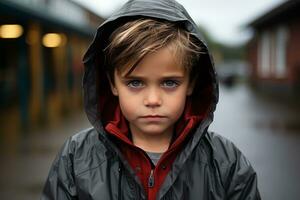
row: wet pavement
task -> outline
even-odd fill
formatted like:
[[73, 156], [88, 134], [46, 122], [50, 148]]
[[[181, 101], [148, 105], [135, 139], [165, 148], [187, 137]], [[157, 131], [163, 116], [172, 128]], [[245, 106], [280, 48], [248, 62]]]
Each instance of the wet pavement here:
[[81, 130], [90, 126], [84, 114], [82, 113], [72, 115], [70, 118], [64, 120], [59, 123], [25, 134], [10, 147], [1, 148], [0, 159], [1, 164], [0, 169], [1, 176], [0, 181], [0, 199], [21, 200], [32, 200], [40, 198], [42, 188], [47, 177], [51, 164], [63, 143], [68, 137]]
[[[240, 85], [232, 88], [227, 88], [221, 87], [220, 94], [220, 99], [215, 116], [215, 120], [210, 129], [217, 132], [233, 141], [250, 160], [258, 174], [259, 184], [262, 199], [267, 200], [298, 200], [300, 197], [300, 124], [300, 110], [298, 102], [292, 99], [279, 99], [254, 92], [244, 85]], [[8, 150], [1, 148], [0, 157], [1, 164], [0, 169], [1, 176], [0, 183], [0, 191], [1, 199], [22, 200], [26, 200], [39, 199], [40, 194], [51, 164], [56, 154], [66, 138], [82, 129], [89, 127], [86, 117], [82, 112], [71, 117], [54, 126], [44, 128], [23, 136], [20, 141], [15, 144]]]
[[271, 96], [261, 93], [254, 92], [244, 85], [240, 85], [233, 88], [227, 88], [221, 87], [220, 94], [220, 99], [215, 116], [215, 120], [210, 129], [217, 132], [233, 141], [238, 147], [249, 159], [258, 174], [259, 187], [261, 194], [263, 200], [296, 200], [300, 199], [300, 139], [300, 102], [294, 99]]

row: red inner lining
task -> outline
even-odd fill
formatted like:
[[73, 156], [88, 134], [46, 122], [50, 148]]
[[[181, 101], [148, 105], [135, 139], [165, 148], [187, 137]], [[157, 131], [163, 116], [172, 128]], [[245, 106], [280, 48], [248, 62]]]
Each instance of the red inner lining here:
[[[119, 105], [116, 105], [115, 111], [113, 116], [113, 120], [110, 121], [106, 124], [105, 129], [108, 133], [116, 137], [122, 144], [120, 146], [120, 150], [129, 163], [134, 171], [138, 166], [141, 170], [142, 168], [141, 172], [136, 172], [141, 181], [143, 185], [146, 192], [149, 193], [147, 183], [148, 185], [148, 179], [151, 168], [151, 163], [140, 148], [136, 147], [132, 142], [129, 137], [129, 132], [128, 125], [126, 120], [122, 114]], [[180, 150], [185, 140], [188, 136], [191, 130], [195, 128], [206, 115], [192, 115], [192, 107], [190, 102], [188, 100], [183, 114], [181, 118], [175, 126], [176, 126], [174, 130], [177, 130], [175, 137], [175, 139], [168, 149], [163, 155], [158, 163], [157, 163], [154, 174], [155, 180], [155, 187], [150, 189], [152, 190], [151, 194], [154, 195], [157, 193], [166, 176], [171, 168], [171, 166], [175, 159], [177, 154]], [[161, 168], [162, 165], [166, 167], [163, 171]]]

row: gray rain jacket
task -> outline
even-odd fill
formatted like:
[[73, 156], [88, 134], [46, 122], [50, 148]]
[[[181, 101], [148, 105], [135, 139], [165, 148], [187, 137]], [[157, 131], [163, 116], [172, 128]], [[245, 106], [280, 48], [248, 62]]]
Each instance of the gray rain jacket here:
[[[209, 124], [213, 121], [213, 115], [218, 99], [218, 86], [212, 60], [206, 46], [196, 25], [182, 6], [173, 0], [131, 0], [101, 25], [98, 29], [95, 38], [84, 57], [85, 71], [83, 82], [85, 109], [89, 120], [93, 127], [77, 134], [68, 139], [54, 161], [49, 173], [42, 195], [42, 200], [68, 200], [72, 199], [101, 200], [157, 199], [166, 200], [259, 200], [260, 196], [257, 187], [257, 175], [246, 158], [231, 142], [219, 135], [208, 131]], [[149, 197], [150, 191], [144, 187], [137, 175], [137, 171], [131, 166], [120, 149], [127, 144], [120, 143], [118, 138], [112, 136], [105, 129], [111, 114], [115, 112], [116, 101], [110, 91], [107, 79], [104, 71], [104, 56], [102, 50], [106, 47], [109, 36], [114, 29], [127, 21], [142, 17], [148, 17], [171, 21], [180, 24], [195, 36], [206, 53], [201, 56], [197, 65], [199, 74], [191, 100], [192, 114], [202, 119], [189, 132], [176, 155], [154, 197]], [[153, 186], [155, 179], [151, 179]]]

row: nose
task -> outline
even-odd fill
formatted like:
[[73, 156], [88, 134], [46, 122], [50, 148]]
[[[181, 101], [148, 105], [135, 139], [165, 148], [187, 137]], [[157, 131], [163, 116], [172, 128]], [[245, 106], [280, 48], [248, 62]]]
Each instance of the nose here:
[[146, 93], [144, 100], [144, 105], [147, 107], [152, 107], [150, 108], [157, 107], [161, 106], [162, 102], [161, 94], [159, 90], [160, 89], [154, 88], [149, 88], [147, 92]]

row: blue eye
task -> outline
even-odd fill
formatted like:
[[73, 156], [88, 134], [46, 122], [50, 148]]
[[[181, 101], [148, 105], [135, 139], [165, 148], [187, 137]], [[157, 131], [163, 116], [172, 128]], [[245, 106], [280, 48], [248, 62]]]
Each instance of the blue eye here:
[[135, 88], [139, 88], [143, 87], [143, 85], [142, 81], [136, 80], [131, 80], [133, 81], [129, 81], [127, 84], [128, 87]]
[[174, 88], [178, 86], [180, 84], [176, 81], [172, 80], [165, 80], [162, 84], [163, 87], [168, 88]]

